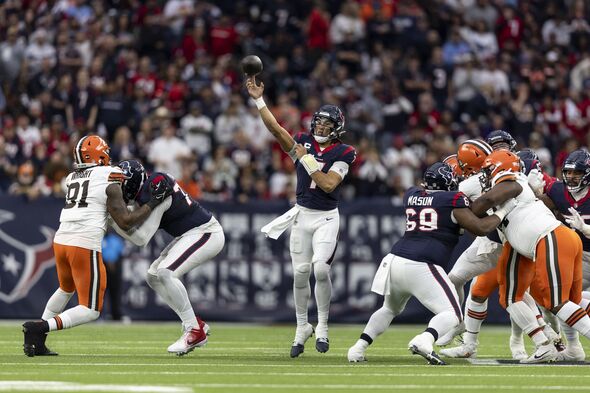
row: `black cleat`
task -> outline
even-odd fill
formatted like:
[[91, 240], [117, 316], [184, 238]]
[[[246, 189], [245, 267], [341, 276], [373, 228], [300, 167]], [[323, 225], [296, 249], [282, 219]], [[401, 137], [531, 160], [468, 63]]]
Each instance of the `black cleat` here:
[[291, 358], [295, 358], [297, 357], [304, 352], [304, 345], [300, 344], [296, 344], [291, 347], [290, 356]]
[[442, 360], [434, 351], [428, 353], [419, 349], [416, 345], [410, 345], [409, 349], [412, 354], [416, 354], [421, 356], [427, 360], [430, 365], [447, 365], [447, 363]]
[[43, 331], [43, 322], [28, 321], [23, 324], [24, 341], [23, 350], [26, 356], [32, 357], [38, 354], [41, 356], [50, 356], [56, 353], [49, 350], [45, 345], [46, 332]]
[[328, 352], [329, 348], [329, 339], [327, 338], [317, 338], [316, 341], [316, 350], [321, 353], [325, 353]]

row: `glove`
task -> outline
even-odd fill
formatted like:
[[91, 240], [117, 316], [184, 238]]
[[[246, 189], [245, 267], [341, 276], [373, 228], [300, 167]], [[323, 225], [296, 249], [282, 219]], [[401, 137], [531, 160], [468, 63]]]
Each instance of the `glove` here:
[[173, 187], [169, 183], [165, 176], [161, 175], [157, 175], [151, 182], [150, 185], [150, 189], [151, 199], [147, 204], [150, 208], [154, 209], [158, 205], [164, 201], [167, 197], [173, 193]]
[[543, 194], [544, 188], [546, 184], [543, 176], [542, 172], [537, 169], [532, 169], [527, 177], [529, 185], [536, 195], [540, 195]]
[[571, 227], [581, 232], [585, 237], [590, 238], [590, 225], [585, 224], [584, 220], [576, 210], [572, 206], [568, 210], [571, 214], [571, 216], [564, 216], [566, 223]]
[[505, 219], [503, 218], [510, 213], [518, 204], [518, 202], [513, 198], [512, 198], [500, 205], [496, 211], [493, 214], [499, 217], [501, 221]]

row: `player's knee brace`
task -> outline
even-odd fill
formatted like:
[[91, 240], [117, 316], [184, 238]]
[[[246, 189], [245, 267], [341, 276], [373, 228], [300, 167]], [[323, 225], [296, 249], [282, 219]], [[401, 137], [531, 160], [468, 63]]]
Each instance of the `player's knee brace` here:
[[153, 274], [149, 272], [146, 275], [146, 281], [150, 288], [155, 289], [159, 281], [157, 274]]
[[300, 264], [294, 268], [294, 286], [298, 288], [303, 288], [309, 285], [309, 279], [311, 271], [311, 266], [310, 262], [305, 264]]
[[316, 281], [325, 281], [329, 280], [330, 276], [330, 267], [331, 266], [326, 263], [320, 262], [318, 262], [314, 264], [314, 274]]

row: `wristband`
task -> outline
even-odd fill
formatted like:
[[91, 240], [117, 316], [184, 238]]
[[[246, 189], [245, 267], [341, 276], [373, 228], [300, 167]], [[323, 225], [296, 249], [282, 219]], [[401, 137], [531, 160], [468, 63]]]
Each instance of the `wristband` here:
[[300, 158], [300, 161], [303, 166], [306, 170], [309, 175], [310, 175], [320, 170], [320, 168], [319, 164], [313, 155], [309, 154], [306, 154]]
[[257, 109], [260, 110], [265, 107], [266, 107], [266, 103], [264, 102], [263, 97], [260, 97], [254, 100], [256, 105]]

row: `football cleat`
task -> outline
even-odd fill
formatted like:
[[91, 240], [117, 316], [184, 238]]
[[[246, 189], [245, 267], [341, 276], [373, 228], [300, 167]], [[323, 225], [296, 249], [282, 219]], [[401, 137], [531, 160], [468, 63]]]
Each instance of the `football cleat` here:
[[546, 363], [550, 362], [554, 362], [557, 358], [559, 354], [553, 342], [549, 342], [549, 343], [541, 345], [535, 350], [535, 352], [526, 359], [520, 360], [520, 363], [525, 364]]
[[208, 324], [203, 321], [202, 320], [200, 317], [196, 316], [197, 321], [200, 327], [201, 325], [203, 326], [203, 330], [207, 336], [210, 336], [210, 328]]
[[440, 346], [444, 346], [448, 345], [452, 342], [455, 337], [459, 337], [459, 341], [463, 342], [462, 341], [462, 333], [464, 333], [466, 329], [465, 328], [464, 322], [462, 322], [454, 328], [449, 330], [448, 332], [441, 337], [436, 340], [436, 345]]
[[297, 357], [304, 352], [304, 346], [306, 341], [312, 336], [314, 332], [314, 328], [311, 324], [307, 323], [303, 328], [297, 327], [294, 341], [290, 351], [290, 357], [293, 358]]
[[446, 357], [455, 358], [477, 358], [477, 350], [478, 346], [477, 343], [464, 343], [456, 347], [441, 349], [440, 354]]
[[559, 352], [566, 350], [566, 346], [564, 343], [562, 338], [560, 337], [554, 340], [553, 339], [553, 343], [556, 348], [558, 351]]
[[23, 328], [24, 338], [23, 351], [27, 356], [32, 357], [39, 353], [44, 353], [43, 349], [40, 344], [42, 343], [46, 350], [45, 343], [45, 338], [46, 332], [43, 331], [43, 322], [28, 321], [28, 322], [23, 323]]
[[316, 341], [316, 350], [321, 353], [324, 353], [328, 351], [329, 349], [329, 339], [327, 338], [317, 338]]
[[566, 349], [558, 353], [556, 361], [584, 361], [586, 357], [585, 356], [585, 352], [582, 346], [578, 345], [573, 346], [567, 346]]
[[47, 337], [47, 333], [44, 333], [41, 337], [41, 341], [38, 342], [35, 346], [35, 356], [58, 356], [58, 353], [55, 352], [51, 350], [46, 346], [45, 342]]
[[170, 345], [167, 349], [169, 353], [173, 353], [178, 356], [182, 356], [187, 354], [194, 350], [195, 348], [204, 346], [207, 342], [207, 336], [205, 332], [204, 325], [205, 325], [203, 321], [199, 319], [199, 329], [194, 328], [186, 330], [180, 338], [174, 343]]
[[349, 362], [363, 362], [367, 361], [365, 354], [365, 350], [355, 344], [355, 345], [349, 348], [347, 356]]
[[413, 354], [416, 354], [421, 356], [427, 360], [429, 364], [434, 365], [446, 365], [446, 363], [434, 352], [433, 348], [433, 344], [426, 339], [422, 333], [413, 338], [409, 343], [408, 346], [409, 351]]

